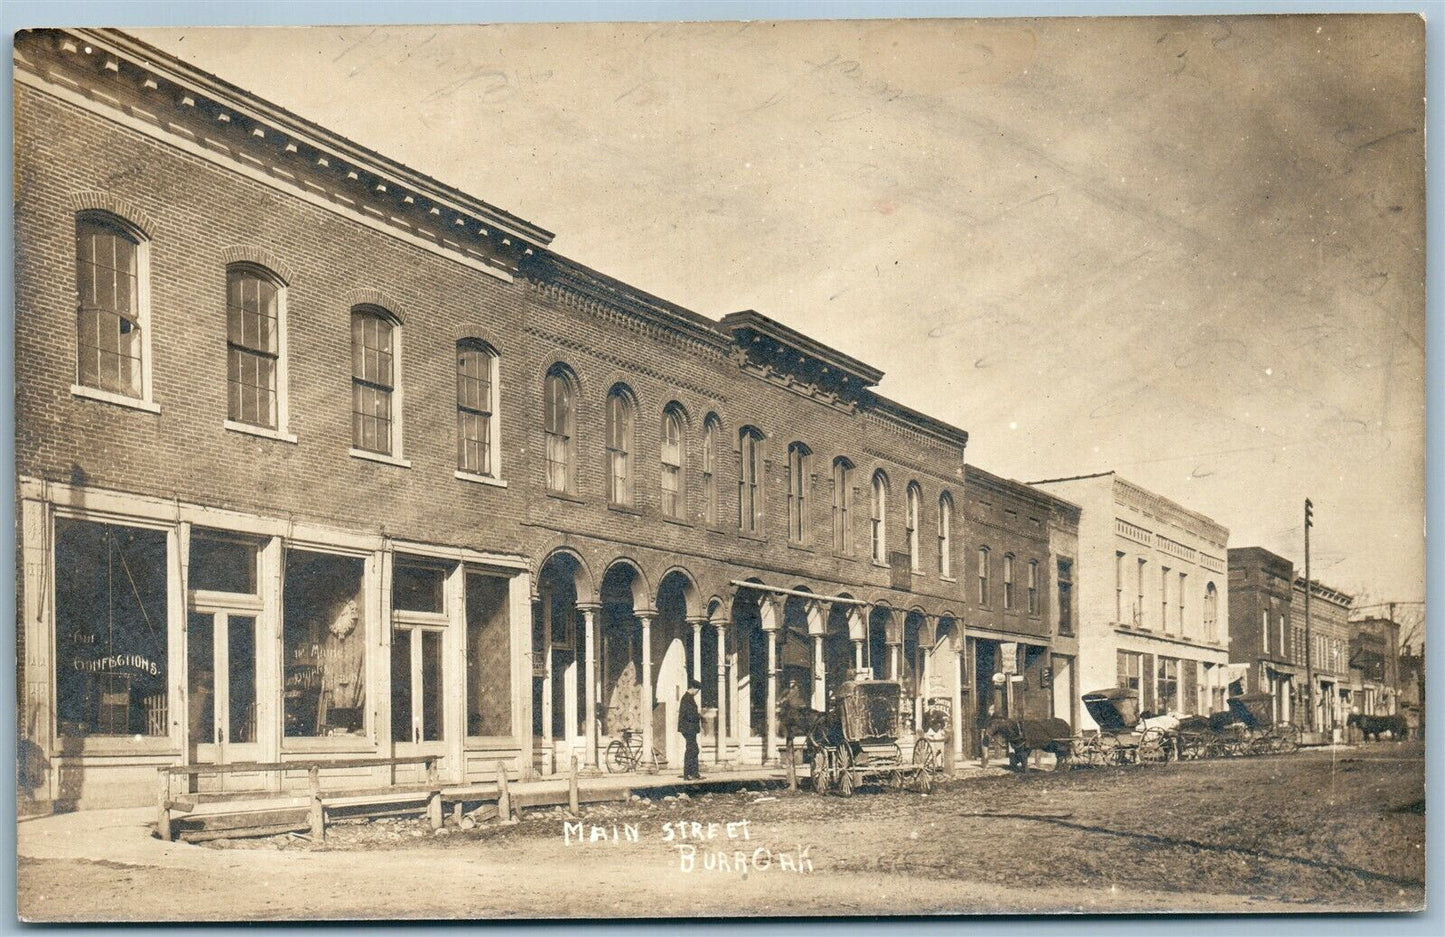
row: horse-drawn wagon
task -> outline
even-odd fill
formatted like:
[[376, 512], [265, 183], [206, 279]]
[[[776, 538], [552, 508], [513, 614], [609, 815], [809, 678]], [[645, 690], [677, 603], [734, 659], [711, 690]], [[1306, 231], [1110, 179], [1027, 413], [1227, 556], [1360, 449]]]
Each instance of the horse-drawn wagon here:
[[890, 680], [855, 679], [842, 683], [827, 712], [813, 722], [808, 732], [805, 760], [810, 766], [811, 787], [817, 793], [834, 792], [847, 797], [870, 779], [895, 788], [907, 786], [921, 793], [931, 792], [938, 763], [937, 751], [923, 735], [916, 736], [908, 759], [904, 759], [900, 742], [900, 683]]
[[1095, 735], [1076, 740], [1071, 757], [1078, 763], [1098, 766], [1131, 764], [1156, 764], [1168, 761], [1176, 747], [1170, 729], [1140, 718], [1139, 692], [1128, 688], [1113, 687], [1084, 694], [1081, 700], [1099, 728]]

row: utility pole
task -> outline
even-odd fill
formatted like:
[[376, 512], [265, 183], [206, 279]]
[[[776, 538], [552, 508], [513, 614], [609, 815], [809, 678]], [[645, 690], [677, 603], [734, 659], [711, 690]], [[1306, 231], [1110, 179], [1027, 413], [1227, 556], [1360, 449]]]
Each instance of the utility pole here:
[[1313, 525], [1312, 514], [1312, 501], [1306, 497], [1304, 532], [1305, 580], [1304, 599], [1306, 687], [1307, 692], [1306, 729], [1313, 732], [1316, 727], [1315, 687], [1312, 660], [1312, 640], [1310, 607], [1312, 582], [1310, 568], [1310, 529]]

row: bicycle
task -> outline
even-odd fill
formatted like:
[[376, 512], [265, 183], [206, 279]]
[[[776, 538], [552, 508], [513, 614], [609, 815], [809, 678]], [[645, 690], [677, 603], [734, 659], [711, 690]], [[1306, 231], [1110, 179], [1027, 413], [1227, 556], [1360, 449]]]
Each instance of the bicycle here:
[[660, 754], [654, 747], [649, 760], [644, 757], [642, 735], [629, 728], [622, 728], [620, 732], [621, 737], [610, 742], [605, 752], [605, 764], [609, 773], [637, 772], [644, 767], [652, 773], [658, 773], [661, 761]]

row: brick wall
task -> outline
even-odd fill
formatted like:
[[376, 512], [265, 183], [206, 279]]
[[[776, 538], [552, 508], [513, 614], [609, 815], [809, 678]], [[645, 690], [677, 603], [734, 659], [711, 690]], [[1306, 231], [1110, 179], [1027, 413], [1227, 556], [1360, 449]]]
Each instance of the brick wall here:
[[[616, 555], [634, 556], [652, 581], [674, 562], [689, 567], [707, 592], [726, 593], [725, 580], [753, 570], [775, 583], [845, 583], [901, 604], [916, 600], [887, 590], [888, 572], [869, 563], [869, 479], [882, 466], [892, 481], [889, 524], [890, 550], [903, 550], [904, 487], [915, 478], [923, 488], [920, 536], [925, 574], [913, 586], [930, 612], [958, 604], [959, 587], [939, 581], [936, 552], [938, 495], [946, 487], [960, 506], [963, 452], [875, 412], [846, 413], [746, 374], [722, 351], [574, 300], [566, 290], [524, 276], [510, 284], [379, 232], [73, 105], [16, 85], [17, 471], [25, 475], [388, 533], [395, 537], [539, 556], [563, 540], [577, 546], [597, 574]], [[76, 194], [100, 190], [134, 205], [149, 218], [154, 414], [75, 396], [75, 280], [74, 215]], [[268, 249], [287, 265], [291, 443], [226, 431], [225, 256], [236, 246]], [[366, 288], [382, 291], [404, 318], [402, 444], [410, 469], [351, 457], [349, 295]], [[501, 488], [455, 479], [455, 344], [472, 335], [500, 350]], [[555, 360], [566, 361], [580, 376], [578, 501], [547, 497], [541, 419], [542, 375]], [[603, 401], [610, 385], [621, 380], [638, 397], [636, 513], [609, 510], [604, 495]], [[686, 524], [663, 521], [659, 508], [659, 428], [663, 406], [680, 401], [689, 415]], [[747, 423], [766, 432], [766, 538], [751, 540], [737, 535], [736, 430]], [[787, 445], [796, 438], [811, 447], [806, 544], [791, 546], [785, 533]], [[700, 476], [702, 423], [709, 411], [721, 416], [719, 531], [703, 528]], [[832, 461], [839, 454], [853, 460], [853, 556], [838, 558], [832, 550]], [[954, 521], [954, 571], [963, 570], [965, 534], [961, 509]]]

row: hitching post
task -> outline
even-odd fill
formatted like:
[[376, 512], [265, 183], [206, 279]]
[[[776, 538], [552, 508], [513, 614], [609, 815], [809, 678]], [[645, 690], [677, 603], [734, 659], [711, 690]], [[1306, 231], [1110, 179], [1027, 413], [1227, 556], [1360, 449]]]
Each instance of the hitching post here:
[[578, 759], [575, 753], [571, 755], [569, 777], [569, 810], [572, 816], [580, 816], [579, 801]]

